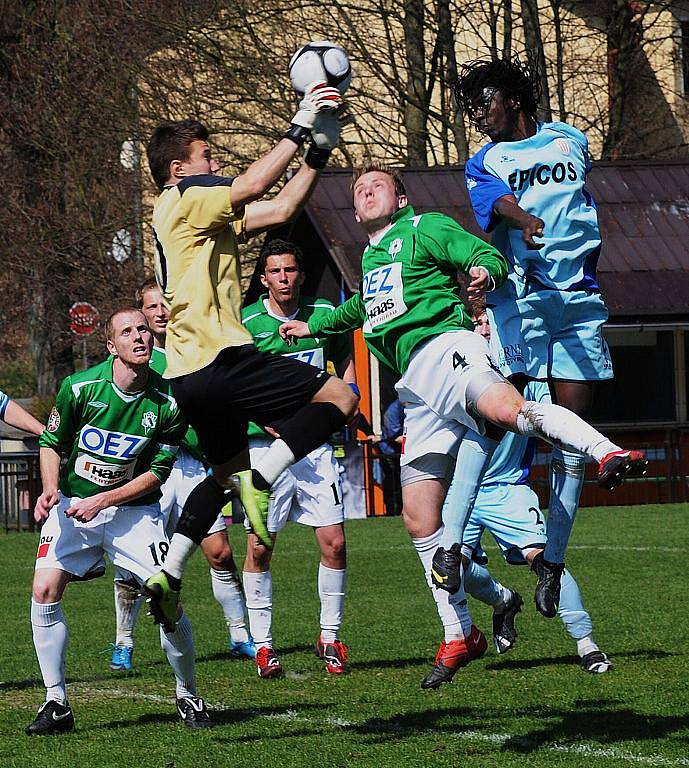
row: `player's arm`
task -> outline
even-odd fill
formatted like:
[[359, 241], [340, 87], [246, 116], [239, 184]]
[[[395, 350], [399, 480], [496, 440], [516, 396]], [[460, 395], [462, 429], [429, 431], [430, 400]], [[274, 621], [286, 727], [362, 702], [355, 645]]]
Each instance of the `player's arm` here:
[[61, 458], [60, 454], [52, 448], [41, 446], [39, 450], [39, 456], [40, 470], [42, 485], [42, 492], [37, 500], [34, 511], [34, 518], [37, 523], [47, 519], [51, 510], [59, 501], [59, 473]]
[[336, 89], [328, 87], [323, 83], [314, 83], [304, 96], [285, 136], [274, 149], [256, 161], [243, 173], [234, 180], [231, 196], [234, 209], [238, 210], [263, 196], [281, 178], [289, 164], [311, 133], [314, 127], [318, 113], [324, 110], [332, 111], [342, 104], [342, 97]]
[[59, 472], [62, 455], [70, 453], [77, 435], [78, 405], [71, 387], [71, 380], [68, 376], [62, 382], [48, 420], [48, 425], [39, 438], [39, 457], [42, 485], [42, 492], [37, 501], [34, 512], [35, 521], [39, 522], [47, 518], [52, 508], [59, 500]]
[[510, 194], [497, 199], [494, 205], [494, 209], [501, 218], [508, 226], [522, 231], [522, 238], [528, 249], [537, 250], [543, 248], [543, 243], [535, 242], [534, 237], [542, 237], [545, 224], [543, 220], [529, 213], [520, 207], [515, 196]]
[[358, 292], [341, 305], [334, 309], [331, 313], [317, 317], [311, 317], [308, 324], [302, 321], [292, 320], [282, 324], [279, 329], [280, 335], [286, 340], [311, 337], [319, 335], [327, 336], [354, 330], [362, 326], [366, 317], [364, 304], [361, 296]]
[[299, 170], [273, 199], [251, 203], [246, 209], [245, 227], [250, 236], [269, 229], [286, 224], [295, 219], [308, 199], [318, 179], [319, 170], [304, 163]]
[[150, 471], [147, 471], [121, 486], [117, 488], [99, 493], [84, 499], [78, 499], [65, 511], [66, 517], [72, 517], [80, 522], [87, 522], [95, 518], [100, 511], [109, 507], [122, 505], [155, 491], [161, 484], [160, 479]]
[[9, 398], [5, 393], [0, 391], [0, 418], [7, 424], [16, 428], [33, 434], [38, 436], [43, 432], [44, 426], [34, 416], [29, 413], [17, 403]]
[[490, 232], [501, 218], [508, 226], [522, 230], [522, 238], [529, 249], [538, 249], [543, 246], [533, 240], [533, 236], [542, 236], [543, 232], [544, 222], [521, 208], [510, 187], [484, 163], [485, 153], [480, 152], [467, 162], [465, 170], [465, 181], [477, 222], [484, 231]]

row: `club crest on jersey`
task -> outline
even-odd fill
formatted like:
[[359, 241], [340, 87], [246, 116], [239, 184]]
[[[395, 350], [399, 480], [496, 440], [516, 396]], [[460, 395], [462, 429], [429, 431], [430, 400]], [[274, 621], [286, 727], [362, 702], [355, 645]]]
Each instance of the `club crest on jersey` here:
[[401, 251], [403, 246], [403, 240], [400, 238], [395, 238], [391, 243], [388, 249], [388, 253], [391, 257], [394, 260]]
[[80, 430], [78, 447], [90, 453], [107, 458], [114, 458], [124, 460], [136, 458], [144, 449], [150, 441], [148, 437], [116, 432], [103, 429], [87, 424]]
[[141, 424], [146, 434], [147, 434], [156, 427], [157, 423], [157, 417], [156, 412], [148, 411], [143, 414]]
[[47, 424], [47, 430], [52, 433], [57, 431], [60, 425], [60, 415], [56, 407], [54, 405], [51, 411]]

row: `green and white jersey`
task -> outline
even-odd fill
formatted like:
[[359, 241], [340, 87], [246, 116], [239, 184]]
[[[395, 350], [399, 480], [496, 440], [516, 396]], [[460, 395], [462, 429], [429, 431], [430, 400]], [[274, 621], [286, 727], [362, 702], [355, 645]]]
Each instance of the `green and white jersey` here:
[[[327, 299], [301, 296], [297, 311], [288, 318], [274, 314], [270, 309], [267, 294], [263, 294], [254, 304], [245, 307], [242, 311], [242, 323], [252, 336], [256, 347], [261, 351], [300, 360], [325, 371], [329, 360], [336, 366], [343, 362], [351, 353], [350, 341], [343, 334], [322, 336], [297, 340], [296, 344], [289, 345], [279, 334], [279, 326], [288, 320], [296, 319], [307, 323], [313, 319], [328, 318], [335, 312], [335, 306]], [[266, 434], [257, 424], [249, 423], [248, 436], [265, 436]]]
[[[103, 491], [121, 486], [149, 470], [162, 482], [166, 480], [174, 463], [176, 453], [187, 426], [171, 393], [169, 383], [152, 369], [144, 390], [135, 394], [122, 392], [113, 382], [113, 358], [109, 357], [99, 365], [64, 378], [46, 428], [39, 440], [39, 446], [53, 449], [62, 456], [59, 487], [64, 496], [87, 498]], [[131, 501], [127, 505], [142, 505], [154, 503], [160, 498], [160, 490]]]
[[393, 214], [391, 226], [378, 242], [369, 244], [362, 254], [362, 280], [359, 292], [328, 315], [313, 316], [309, 322], [309, 331], [317, 336], [335, 334], [361, 327], [368, 346], [373, 354], [400, 375], [406, 371], [412, 351], [421, 343], [443, 333], [459, 329], [473, 330], [473, 325], [459, 296], [457, 271], [466, 273], [472, 267], [483, 266], [488, 272], [497, 288], [507, 276], [507, 262], [495, 248], [466, 231], [453, 219], [443, 214], [432, 212], [417, 215], [410, 205]]
[[[180, 447], [198, 460], [205, 463], [205, 458], [200, 445], [198, 436], [193, 427], [189, 426], [181, 442]], [[152, 369], [162, 376], [164, 375], [167, 365], [167, 358], [165, 348], [158, 347], [154, 346], [149, 364]]]

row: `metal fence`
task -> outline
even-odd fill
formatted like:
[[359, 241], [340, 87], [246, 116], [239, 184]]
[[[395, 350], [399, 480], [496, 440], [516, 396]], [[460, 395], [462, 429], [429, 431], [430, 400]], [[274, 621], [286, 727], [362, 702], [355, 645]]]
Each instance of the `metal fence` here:
[[35, 528], [33, 510], [41, 488], [38, 453], [5, 453], [0, 455], [0, 514], [6, 532], [28, 530], [32, 532]]

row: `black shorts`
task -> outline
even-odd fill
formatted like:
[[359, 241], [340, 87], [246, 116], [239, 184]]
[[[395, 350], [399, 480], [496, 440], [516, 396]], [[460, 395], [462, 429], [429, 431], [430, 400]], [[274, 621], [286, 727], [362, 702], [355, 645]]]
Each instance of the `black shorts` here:
[[247, 447], [247, 425], [250, 420], [262, 426], [279, 427], [280, 422], [308, 403], [330, 377], [326, 372], [304, 362], [259, 351], [253, 344], [223, 349], [211, 364], [198, 371], [171, 379], [172, 391], [183, 414], [197, 433], [202, 450], [210, 464], [222, 464]]

